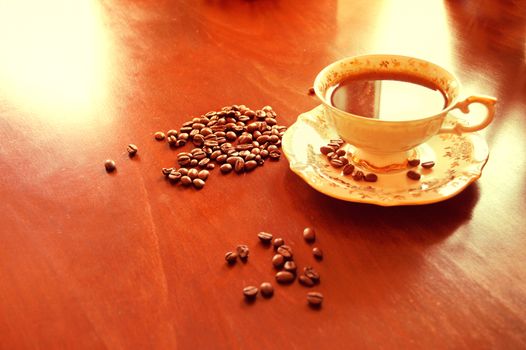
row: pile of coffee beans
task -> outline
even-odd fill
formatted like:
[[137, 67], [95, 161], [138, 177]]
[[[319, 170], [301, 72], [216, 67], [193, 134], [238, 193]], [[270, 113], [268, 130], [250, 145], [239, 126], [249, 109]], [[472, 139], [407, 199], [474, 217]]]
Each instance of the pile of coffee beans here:
[[162, 132], [157, 132], [154, 136], [156, 140], [161, 141], [165, 140], [171, 148], [177, 148], [190, 144], [195, 147], [188, 152], [180, 152], [177, 156], [177, 165], [173, 167], [163, 168], [162, 172], [170, 183], [186, 186], [192, 185], [198, 189], [203, 188], [210, 171], [219, 165], [221, 173], [226, 174], [232, 172], [239, 174], [250, 172], [263, 165], [266, 160], [278, 161], [281, 156], [281, 139], [287, 127], [276, 124], [277, 113], [270, 106], [266, 106], [261, 109], [253, 110], [243, 105], [230, 105], [222, 108], [218, 111], [211, 111], [184, 123], [179, 130], [169, 130], [166, 135]]
[[[278, 284], [292, 284], [297, 279], [302, 286], [308, 287], [312, 287], [320, 283], [320, 274], [311, 266], [304, 266], [301, 273], [297, 278], [298, 271], [298, 267], [294, 259], [294, 253], [291, 247], [285, 243], [284, 239], [280, 237], [274, 238], [272, 234], [267, 232], [260, 232], [257, 236], [260, 242], [265, 246], [273, 248], [274, 254], [271, 260], [273, 266], [277, 271], [274, 277]], [[274, 288], [270, 282], [264, 282], [258, 287], [250, 285], [243, 288], [243, 294], [247, 301], [253, 302], [259, 293], [266, 298], [272, 297], [274, 293]], [[247, 245], [238, 245], [235, 251], [230, 251], [225, 254], [225, 259], [228, 264], [232, 265], [236, 263], [238, 258], [245, 262], [248, 257], [249, 249]], [[313, 307], [320, 307], [323, 300], [323, 295], [318, 292], [309, 292], [307, 295], [307, 303]], [[303, 239], [309, 244], [314, 244], [316, 241], [316, 231], [312, 228], [308, 227], [303, 230]], [[313, 256], [317, 260], [323, 259], [323, 253], [319, 247], [312, 247]]]
[[[354, 164], [350, 163], [347, 157], [349, 154], [342, 147], [344, 144], [344, 140], [339, 139], [332, 140], [326, 145], [320, 147], [320, 151], [326, 158], [331, 166], [337, 169], [342, 168], [342, 175], [346, 176], [350, 176], [356, 181], [376, 182], [378, 180], [378, 176], [373, 173], [365, 173], [357, 168]], [[416, 167], [419, 165], [425, 169], [430, 169], [436, 164], [432, 161], [429, 161], [421, 163], [419, 158], [407, 160], [407, 167], [412, 168]], [[412, 169], [406, 172], [407, 178], [414, 180], [419, 180], [422, 174]]]

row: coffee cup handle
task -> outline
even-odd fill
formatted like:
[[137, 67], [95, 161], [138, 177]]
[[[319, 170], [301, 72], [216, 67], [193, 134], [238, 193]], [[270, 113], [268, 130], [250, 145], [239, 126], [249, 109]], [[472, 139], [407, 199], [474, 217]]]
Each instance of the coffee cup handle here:
[[486, 116], [478, 123], [474, 125], [466, 125], [458, 120], [454, 122], [454, 124], [446, 127], [442, 127], [439, 131], [439, 133], [453, 133], [460, 134], [466, 132], [472, 132], [480, 130], [484, 128], [489, 125], [492, 121], [494, 117], [495, 111], [495, 106], [497, 99], [493, 97], [487, 96], [475, 95], [467, 98], [461, 101], [457, 102], [451, 110], [458, 109], [465, 114], [469, 113], [469, 105], [473, 103], [479, 103], [486, 107]]

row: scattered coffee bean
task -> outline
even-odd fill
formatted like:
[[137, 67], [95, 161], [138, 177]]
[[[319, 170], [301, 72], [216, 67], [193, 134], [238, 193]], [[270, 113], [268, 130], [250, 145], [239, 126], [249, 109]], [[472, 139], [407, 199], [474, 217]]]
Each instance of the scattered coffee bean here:
[[344, 175], [348, 175], [352, 174], [355, 168], [355, 166], [354, 165], [349, 163], [350, 164], [346, 164], [343, 168], [343, 173]]
[[358, 171], [355, 172], [352, 176], [355, 181], [362, 181], [364, 177], [364, 173], [363, 172], [358, 170]]
[[193, 168], [188, 170], [188, 176], [192, 179], [193, 179], [197, 178], [199, 171], [197, 169]]
[[268, 244], [272, 241], [273, 235], [269, 233], [265, 232], [260, 232], [259, 234], [258, 232], [258, 237], [262, 243]]
[[263, 297], [268, 298], [272, 297], [274, 293], [274, 289], [271, 283], [267, 282], [263, 282], [260, 286], [260, 292]]
[[172, 136], [177, 138], [178, 134], [177, 130], [172, 130], [174, 129], [170, 130], [166, 133], [166, 134], [167, 137], [171, 137]]
[[237, 253], [240, 259], [244, 260], [248, 258], [249, 252], [250, 252], [248, 246], [244, 245], [238, 245], [236, 248]]
[[251, 171], [257, 167], [258, 165], [256, 161], [254, 160], [250, 160], [245, 163], [245, 169], [247, 172]]
[[275, 254], [272, 259], [272, 263], [274, 267], [278, 269], [282, 267], [284, 265], [285, 259], [281, 254]]
[[283, 238], [275, 238], [273, 241], [273, 245], [275, 249], [276, 249], [281, 246], [284, 245], [285, 242], [284, 242]]
[[364, 176], [364, 180], [367, 182], [376, 182], [378, 180], [378, 176], [375, 174], [373, 173], [369, 173]]
[[306, 276], [312, 280], [313, 282], [318, 283], [320, 279], [320, 276], [317, 271], [315, 271], [313, 267], [308, 266], [306, 267], [305, 267], [303, 272], [305, 276]]
[[323, 296], [321, 293], [317, 292], [311, 292], [307, 293], [307, 301], [310, 306], [319, 307], [320, 307], [323, 301]]
[[207, 179], [209, 175], [209, 171], [207, 170], [202, 170], [200, 171], [199, 171], [198, 175], [197, 175], [199, 179], [203, 180], [203, 181]]
[[408, 161], [408, 165], [412, 167], [418, 166], [420, 163], [420, 159], [411, 159], [409, 160]]
[[180, 180], [181, 184], [185, 186], [190, 186], [192, 183], [192, 179], [188, 176], [182, 176]]
[[315, 282], [311, 279], [308, 277], [304, 275], [300, 275], [298, 279], [300, 283], [301, 284], [308, 287], [311, 287], [315, 285]]
[[314, 228], [308, 227], [304, 229], [303, 233], [303, 237], [305, 241], [311, 243], [315, 241], [316, 239], [316, 234]]
[[297, 269], [297, 267], [294, 261], [290, 260], [291, 261], [286, 261], [283, 267], [284, 269], [285, 270], [290, 272], [295, 273]]
[[246, 299], [247, 298], [248, 300], [252, 300], [256, 298], [258, 292], [258, 288], [254, 286], [248, 286], [243, 289], [243, 293]]
[[413, 180], [419, 180], [421, 178], [421, 174], [415, 171], [411, 170], [406, 173], [407, 177]]
[[334, 158], [329, 161], [329, 163], [335, 168], [340, 168], [344, 165], [342, 161], [340, 159]]
[[230, 264], [234, 264], [237, 260], [237, 254], [234, 252], [230, 252], [230, 251], [225, 254], [225, 260]]
[[277, 282], [283, 284], [291, 283], [294, 281], [295, 277], [296, 276], [292, 273], [288, 271], [280, 271], [276, 273], [275, 277]]
[[317, 247], [314, 247], [312, 250], [313, 256], [318, 260], [322, 260], [323, 258], [323, 253], [321, 249]]
[[161, 141], [165, 139], [165, 134], [162, 132], [159, 131], [155, 133], [154, 136], [156, 140]]
[[224, 174], [226, 174], [232, 171], [233, 168], [232, 165], [231, 165], [227, 163], [220, 165], [220, 171]]
[[114, 161], [109, 159], [104, 162], [104, 164], [105, 168], [108, 173], [112, 172], [116, 169], [116, 165]]
[[127, 147], [127, 151], [130, 157], [134, 157], [138, 151], [138, 147], [137, 146], [133, 144], [129, 144]]
[[436, 162], [430, 161], [428, 161], [423, 163], [422, 162], [421, 167], [422, 167], [426, 169], [430, 169], [430, 168], [434, 167], [435, 163]]
[[322, 146], [321, 148], [320, 146], [320, 151], [322, 154], [327, 155], [332, 152], [334, 152], [334, 149], [332, 147], [326, 146]]
[[205, 185], [205, 181], [199, 178], [196, 178], [192, 180], [194, 187], [197, 189], [202, 189]]
[[312, 87], [311, 86], [308, 90], [308, 94], [311, 95], [315, 95], [315, 89]]
[[179, 182], [180, 178], [181, 180], [182, 175], [181, 173], [175, 170], [172, 170], [168, 176], [169, 181], [174, 184], [178, 182]]
[[292, 249], [290, 246], [284, 245], [282, 245], [277, 248], [277, 253], [282, 255], [286, 260], [289, 259], [291, 259], [293, 255]]

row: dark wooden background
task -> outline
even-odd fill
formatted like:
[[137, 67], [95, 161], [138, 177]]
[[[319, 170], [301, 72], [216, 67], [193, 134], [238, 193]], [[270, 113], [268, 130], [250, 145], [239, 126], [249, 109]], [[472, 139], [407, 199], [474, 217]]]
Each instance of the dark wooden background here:
[[[0, 348], [5, 349], [191, 349], [345, 349], [354, 348], [389, 349], [414, 348], [517, 349], [526, 347], [526, 201], [526, 118], [526, 7], [524, 1], [286, 1], [282, 0], [134, 1], [33, 1], [3, 0], [0, 7]], [[484, 133], [492, 154], [481, 178], [459, 195], [444, 202], [425, 206], [384, 208], [335, 200], [313, 190], [289, 170], [286, 158], [244, 176], [221, 176], [216, 169], [202, 192], [170, 186], [160, 175], [160, 167], [173, 165], [176, 153], [152, 138], [155, 131], [177, 128], [190, 117], [237, 102], [256, 108], [272, 104], [283, 125], [291, 125], [298, 115], [320, 103], [306, 94], [320, 68], [342, 57], [376, 52], [412, 55], [436, 62], [456, 72], [466, 92], [493, 95], [499, 99], [496, 120]], [[299, 285], [277, 286], [274, 298], [245, 304], [241, 292], [244, 285], [272, 281], [271, 252], [258, 244], [256, 233], [265, 230], [285, 239], [296, 251], [298, 265], [314, 264], [323, 278], [317, 289], [326, 296], [322, 310], [312, 310], [305, 304], [306, 289]], [[315, 227], [326, 260], [315, 263], [300, 234], [305, 226]], [[242, 242], [251, 248], [250, 262], [229, 268], [223, 261], [224, 253]], [[129, 160], [124, 149], [129, 142], [139, 145], [139, 157]], [[113, 157], [119, 170], [109, 176], [104, 170], [103, 160]]]

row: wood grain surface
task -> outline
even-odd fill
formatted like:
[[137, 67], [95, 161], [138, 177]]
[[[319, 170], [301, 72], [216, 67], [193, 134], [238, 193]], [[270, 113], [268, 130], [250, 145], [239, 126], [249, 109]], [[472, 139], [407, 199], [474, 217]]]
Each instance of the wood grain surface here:
[[[356, 1], [212, 0], [182, 1], [127, 1], [1, 0], [0, 13], [0, 349], [272, 349], [526, 349], [526, 156], [526, 7], [524, 1]], [[499, 98], [496, 120], [484, 133], [492, 153], [481, 178], [456, 197], [433, 205], [386, 208], [340, 201], [316, 192], [289, 170], [286, 158], [242, 176], [222, 176], [215, 169], [201, 192], [172, 186], [160, 174], [161, 167], [174, 165], [177, 152], [153, 139], [153, 132], [178, 128], [189, 118], [236, 103], [255, 108], [273, 105], [281, 124], [290, 126], [299, 114], [320, 104], [306, 93], [320, 69], [334, 61], [347, 56], [381, 52], [418, 56], [450, 68], [462, 80], [464, 94], [481, 93]], [[314, 290], [324, 293], [324, 306], [317, 311], [306, 306], [307, 288], [297, 284], [281, 286], [274, 283], [271, 251], [260, 244], [256, 236], [259, 231], [271, 232], [293, 246], [298, 266], [312, 265], [321, 273], [321, 283]], [[266, 281], [276, 285], [274, 298], [245, 303], [242, 288]], [[315, 228], [326, 259], [315, 262], [301, 234], [307, 225]], [[239, 244], [247, 244], [251, 250], [247, 264], [225, 265], [224, 254]], [[125, 151], [129, 142], [139, 146], [138, 156], [130, 160]], [[103, 162], [114, 158], [118, 171], [107, 175]]]

